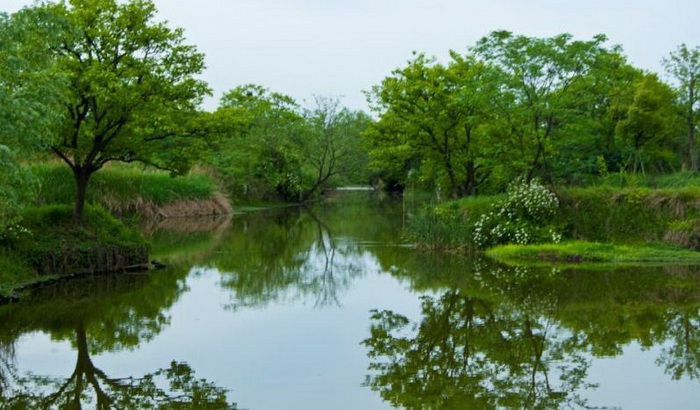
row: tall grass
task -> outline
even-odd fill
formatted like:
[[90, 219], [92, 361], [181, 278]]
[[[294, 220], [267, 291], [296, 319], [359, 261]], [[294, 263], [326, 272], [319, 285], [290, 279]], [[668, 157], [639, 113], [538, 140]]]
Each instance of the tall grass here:
[[[141, 204], [147, 203], [159, 206], [178, 201], [193, 200], [207, 200], [213, 197], [217, 189], [216, 182], [208, 176], [196, 174], [172, 178], [166, 172], [152, 171], [146, 171], [133, 167], [113, 166], [96, 172], [90, 180], [87, 192], [87, 201], [94, 204], [98, 204], [114, 212], [122, 213], [132, 210]], [[36, 205], [57, 204], [72, 204], [75, 200], [75, 183], [74, 178], [69, 168], [61, 164], [40, 164], [32, 166], [32, 170], [39, 180], [41, 186], [37, 198]]]
[[435, 249], [467, 250], [474, 247], [473, 226], [480, 216], [488, 211], [494, 203], [501, 199], [502, 195], [496, 196], [487, 196], [471, 197], [445, 202], [441, 204], [427, 206], [410, 215], [406, 231], [407, 238], [420, 246]]
[[82, 224], [74, 224], [71, 205], [46, 205], [27, 208], [20, 223], [0, 235], [0, 295], [11, 293], [15, 288], [49, 275], [56, 275], [118, 271], [133, 265], [143, 264], [147, 262], [147, 242], [137, 230], [127, 227], [104, 209], [91, 206], [86, 207]]

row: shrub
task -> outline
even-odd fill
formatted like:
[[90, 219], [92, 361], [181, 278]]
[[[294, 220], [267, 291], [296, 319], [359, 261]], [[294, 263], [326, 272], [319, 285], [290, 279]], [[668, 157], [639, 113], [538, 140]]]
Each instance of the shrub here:
[[537, 180], [529, 182], [518, 181], [509, 186], [505, 199], [494, 204], [491, 210], [483, 215], [473, 224], [473, 243], [479, 247], [485, 247], [504, 243], [525, 244], [545, 242], [560, 242], [561, 234], [554, 226], [553, 220], [557, 213], [559, 202], [556, 196]]

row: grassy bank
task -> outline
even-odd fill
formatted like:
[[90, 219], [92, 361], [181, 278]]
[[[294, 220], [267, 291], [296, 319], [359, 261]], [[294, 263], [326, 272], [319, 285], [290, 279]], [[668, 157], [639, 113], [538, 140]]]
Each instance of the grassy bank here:
[[[531, 231], [537, 226], [544, 226], [541, 222], [521, 221], [511, 215], [511, 208], [503, 210], [504, 196], [486, 196], [452, 201], [428, 207], [412, 215], [407, 226], [407, 234], [410, 240], [423, 247], [453, 250], [476, 249], [507, 243], [554, 242], [558, 239], [621, 244], [666, 242], [694, 249], [700, 248], [700, 185], [690, 184], [673, 188], [654, 188], [639, 186], [616, 188], [610, 185], [559, 189], [556, 193], [558, 203], [545, 222], [547, 229], [552, 232], [552, 241], [540, 232], [538, 237], [528, 241], [509, 241], [506, 234], [489, 243], [479, 242], [477, 233], [508, 229], [516, 233]], [[665, 184], [680, 183], [680, 177], [669, 177]], [[510, 215], [510, 220], [497, 219], [502, 215]], [[482, 223], [485, 217], [488, 223], [490, 217], [490, 225]]]
[[[87, 202], [96, 204], [118, 215], [136, 214], [148, 217], [170, 217], [219, 214], [231, 212], [230, 204], [224, 196], [218, 193], [216, 181], [207, 175], [194, 174], [173, 178], [168, 173], [157, 171], [145, 171], [137, 167], [115, 166], [97, 171], [89, 181]], [[33, 172], [41, 183], [36, 205], [65, 204], [73, 204], [75, 196], [74, 178], [69, 168], [62, 164], [40, 164], [32, 167]]]
[[148, 263], [147, 244], [138, 231], [127, 227], [103, 209], [92, 207], [86, 208], [83, 223], [77, 226], [72, 220], [72, 207], [68, 205], [52, 205], [48, 206], [28, 208], [24, 213], [22, 222], [5, 231], [0, 238], [0, 294], [7, 295], [25, 285], [55, 277], [85, 273], [97, 273], [123, 270], [134, 265], [142, 265]]
[[532, 262], [551, 263], [602, 264], [696, 264], [700, 263], [700, 252], [686, 249], [666, 244], [644, 245], [619, 245], [608, 243], [574, 241], [557, 244], [502, 245], [491, 248], [486, 251], [487, 255], [495, 259], [506, 262]]

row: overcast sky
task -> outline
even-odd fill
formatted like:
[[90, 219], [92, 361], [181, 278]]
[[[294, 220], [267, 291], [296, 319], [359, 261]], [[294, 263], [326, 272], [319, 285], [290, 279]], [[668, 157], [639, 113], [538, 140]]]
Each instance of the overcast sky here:
[[[503, 29], [530, 36], [551, 36], [567, 31], [580, 39], [589, 39], [599, 32], [610, 37], [610, 44], [621, 44], [633, 65], [661, 73], [660, 59], [682, 43], [695, 47], [700, 44], [700, 0], [481, 0], [155, 0], [161, 19], [169, 21], [171, 27], [183, 27], [188, 40], [206, 55], [207, 69], [204, 76], [214, 91], [214, 96], [205, 102], [205, 108], [214, 110], [223, 92], [241, 84], [255, 83], [292, 96], [301, 102], [312, 100], [313, 95], [341, 95], [343, 104], [353, 109], [367, 109], [363, 91], [378, 83], [394, 69], [404, 65], [414, 50], [444, 59], [450, 49], [462, 51], [492, 31]], [[12, 13], [33, 0], [0, 0], [0, 9]]]

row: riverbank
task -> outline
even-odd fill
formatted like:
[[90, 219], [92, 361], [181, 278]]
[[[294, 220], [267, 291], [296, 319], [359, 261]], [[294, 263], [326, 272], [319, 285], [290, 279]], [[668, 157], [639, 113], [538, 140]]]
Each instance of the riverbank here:
[[[625, 187], [598, 186], [582, 188], [565, 188], [549, 193], [554, 196], [552, 209], [536, 208], [545, 200], [511, 194], [466, 198], [430, 206], [412, 214], [407, 227], [407, 237], [421, 248], [462, 252], [485, 249], [500, 245], [528, 245], [523, 248], [508, 248], [508, 258], [539, 259], [543, 254], [545, 259], [603, 260], [610, 262], [619, 261], [604, 253], [621, 254], [620, 263], [645, 262], [648, 254], [651, 259], [660, 258], [658, 262], [677, 261], [700, 262], [695, 251], [700, 248], [700, 187], [691, 185], [671, 188]], [[560, 248], [543, 250], [534, 248], [534, 243], [556, 243], [562, 241], [574, 241], [575, 251], [567, 245]], [[657, 251], [667, 245], [676, 245], [672, 248], [665, 248], [662, 257]], [[622, 246], [637, 250], [628, 256]], [[501, 249], [496, 254], [505, 252]]]
[[[118, 216], [135, 216], [146, 219], [217, 215], [232, 213], [232, 206], [228, 198], [219, 191], [216, 180], [206, 175], [194, 173], [173, 178], [168, 173], [160, 171], [145, 171], [136, 167], [124, 166], [112, 166], [94, 174], [91, 180], [87, 193], [87, 202], [98, 205]], [[69, 168], [61, 164], [40, 164], [32, 167], [32, 172], [38, 180], [40, 188], [35, 205], [73, 204], [75, 194], [74, 179]]]
[[32, 284], [67, 276], [125, 271], [148, 266], [148, 244], [138, 231], [123, 224], [104, 209], [90, 206], [86, 208], [82, 223], [76, 225], [73, 219], [71, 205], [51, 205], [40, 207], [33, 207], [25, 210], [22, 221], [4, 232], [0, 238], [0, 296], [8, 297], [15, 294], [17, 290]]

